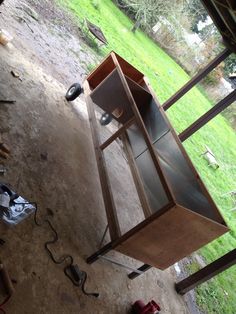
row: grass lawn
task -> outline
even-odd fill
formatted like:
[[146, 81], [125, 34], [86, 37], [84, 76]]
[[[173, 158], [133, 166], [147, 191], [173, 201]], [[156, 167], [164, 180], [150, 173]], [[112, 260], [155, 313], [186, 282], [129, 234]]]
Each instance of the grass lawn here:
[[[92, 1], [84, 0], [67, 0], [62, 3], [73, 11], [80, 24], [85, 17], [101, 27], [109, 43], [106, 47], [99, 48], [99, 54], [104, 56], [112, 50], [119, 54], [145, 74], [149, 79], [161, 103], [165, 101], [187, 81], [189, 77], [182, 68], [142, 32], [138, 30], [134, 35], [130, 30], [133, 23], [109, 0]], [[236, 189], [236, 138], [235, 133], [226, 120], [220, 114], [184, 143], [185, 147], [198, 171], [209, 190], [231, 229], [229, 233], [200, 250], [200, 254], [209, 262], [217, 258], [236, 246], [236, 211], [230, 211], [233, 205], [229, 197], [221, 196], [227, 192]], [[207, 313], [236, 314], [236, 267], [233, 267], [197, 289], [197, 301]], [[211, 107], [210, 101], [202, 94], [198, 88], [194, 89], [186, 95], [174, 106], [168, 110], [168, 115], [175, 129], [180, 132]], [[199, 156], [205, 149], [205, 145], [209, 146], [216, 156], [220, 164], [220, 168], [216, 171], [207, 166], [207, 162]]]

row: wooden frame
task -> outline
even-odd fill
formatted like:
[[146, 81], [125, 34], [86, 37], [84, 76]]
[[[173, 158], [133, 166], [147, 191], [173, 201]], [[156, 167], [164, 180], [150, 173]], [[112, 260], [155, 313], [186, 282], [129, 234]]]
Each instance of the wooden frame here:
[[[87, 263], [92, 263], [102, 255], [113, 249], [156, 267], [164, 269], [221, 235], [228, 231], [227, 227], [217, 208], [187, 155], [178, 137], [169, 122], [143, 74], [138, 71], [113, 51], [86, 80], [84, 86], [93, 140], [110, 234], [112, 241], [87, 259]], [[122, 138], [145, 217], [142, 222], [124, 234], [121, 233], [103, 154], [103, 150], [119, 136]], [[93, 102], [110, 114], [124, 125], [104, 143], [100, 143]], [[154, 185], [149, 187], [142, 168], [142, 158], [146, 159], [153, 172], [155, 179]], [[152, 138], [154, 128], [149, 113], [151, 109], [159, 120], [158, 127], [162, 126], [161, 134], [157, 134], [159, 139]], [[192, 191], [196, 195], [197, 201], [192, 197], [186, 196], [184, 191], [187, 187], [191, 187]], [[150, 198], [150, 191], [156, 188], [160, 196]], [[175, 179], [179, 180], [182, 170], [186, 177], [182, 176], [182, 184], [175, 184]], [[136, 155], [135, 146], [146, 147]], [[141, 146], [135, 142], [137, 138], [141, 141]], [[176, 159], [172, 160], [172, 153], [177, 155]], [[162, 145], [168, 140], [171, 145]], [[174, 147], [172, 152], [168, 152], [169, 147]], [[200, 203], [205, 208], [198, 208]], [[178, 162], [182, 168], [178, 170]], [[195, 205], [190, 209], [192, 201]], [[135, 136], [131, 136], [132, 131]]]

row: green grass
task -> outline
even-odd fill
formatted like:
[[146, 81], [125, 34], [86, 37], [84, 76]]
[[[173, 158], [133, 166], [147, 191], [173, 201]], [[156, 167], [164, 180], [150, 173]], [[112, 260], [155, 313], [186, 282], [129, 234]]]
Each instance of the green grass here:
[[[95, 45], [95, 50], [99, 49], [99, 55], [98, 60], [113, 50], [119, 54], [145, 74], [148, 78], [161, 103], [165, 101], [187, 81], [189, 77], [182, 68], [142, 32], [138, 30], [134, 35], [130, 30], [133, 23], [109, 0], [96, 1], [80, 0], [68, 0], [62, 4], [68, 7], [75, 15], [80, 25], [85, 17], [101, 27], [109, 43], [107, 47], [99, 48]], [[191, 137], [184, 145], [193, 162], [232, 231], [199, 251], [208, 263], [236, 247], [236, 211], [229, 211], [233, 206], [231, 199], [221, 195], [236, 188], [236, 168], [235, 164], [236, 154], [236, 140], [235, 133], [223, 116], [219, 115]], [[236, 266], [232, 268], [197, 289], [197, 300], [201, 307], [209, 313], [236, 314]], [[202, 114], [208, 110], [212, 105], [205, 95], [198, 88], [194, 88], [168, 111], [168, 116], [178, 133], [183, 130]], [[215, 154], [220, 164], [220, 168], [216, 170], [211, 169], [200, 155], [205, 149], [204, 145], [209, 146]]]

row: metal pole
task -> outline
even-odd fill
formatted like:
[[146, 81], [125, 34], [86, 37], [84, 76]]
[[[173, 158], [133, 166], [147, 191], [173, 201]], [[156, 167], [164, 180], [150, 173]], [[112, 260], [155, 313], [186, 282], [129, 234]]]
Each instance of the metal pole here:
[[143, 272], [138, 269], [136, 269], [127, 265], [124, 264], [120, 262], [109, 257], [100, 255], [99, 258], [109, 262], [116, 265], [124, 268], [134, 272], [135, 273], [137, 273], [137, 275], [141, 275]]
[[128, 275], [129, 279], [133, 279], [137, 278], [140, 274], [139, 272], [141, 272], [141, 274], [145, 272], [151, 268], [153, 267], [147, 264], [143, 264], [143, 265], [133, 272], [129, 274]]
[[183, 280], [178, 283], [175, 284], [175, 288], [178, 293], [182, 295], [193, 289], [199, 285], [203, 283], [220, 273], [232, 266], [236, 264], [236, 249], [235, 249], [220, 258], [190, 276]]
[[209, 73], [215, 68], [223, 61], [232, 53], [228, 48], [226, 48], [217, 56], [205, 67], [201, 70], [189, 81], [180, 89], [172, 96], [162, 105], [163, 109], [166, 110], [168, 109], [184, 95], [201, 80]]

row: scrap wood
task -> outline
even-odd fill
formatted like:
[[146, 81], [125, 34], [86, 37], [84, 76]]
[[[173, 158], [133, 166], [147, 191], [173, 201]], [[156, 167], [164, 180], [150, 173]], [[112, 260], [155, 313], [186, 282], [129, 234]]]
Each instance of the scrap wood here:
[[87, 19], [85, 20], [88, 28], [91, 33], [100, 41], [107, 46], [108, 42], [100, 27], [99, 27], [96, 25], [92, 23], [88, 20]]

